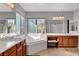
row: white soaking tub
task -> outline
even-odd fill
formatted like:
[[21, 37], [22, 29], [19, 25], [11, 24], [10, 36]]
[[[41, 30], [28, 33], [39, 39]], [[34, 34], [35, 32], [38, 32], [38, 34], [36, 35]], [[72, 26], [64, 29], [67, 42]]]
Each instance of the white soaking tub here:
[[37, 52], [38, 52], [47, 48], [47, 41], [46, 41], [42, 39], [40, 34], [32, 34], [34, 35], [30, 34], [29, 34], [26, 39], [27, 45], [27, 53], [28, 55], [32, 55]]

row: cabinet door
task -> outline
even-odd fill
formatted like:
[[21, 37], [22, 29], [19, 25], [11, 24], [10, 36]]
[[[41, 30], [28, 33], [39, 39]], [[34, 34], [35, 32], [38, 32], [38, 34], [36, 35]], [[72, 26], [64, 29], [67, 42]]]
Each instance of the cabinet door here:
[[16, 51], [14, 51], [8, 56], [15, 56], [16, 55]]
[[22, 46], [21, 46], [17, 48], [17, 56], [22, 56]]
[[22, 52], [24, 57], [25, 55], [26, 57], [26, 45], [24, 44], [22, 48], [23, 48]]
[[63, 47], [68, 47], [68, 36], [63, 36]]
[[26, 54], [26, 41], [24, 39], [21, 43], [22, 47], [22, 55], [25, 56]]
[[58, 36], [57, 39], [58, 43], [58, 47], [62, 47], [63, 45], [63, 37], [62, 36]]
[[73, 40], [74, 38], [73, 43], [73, 47], [76, 48], [78, 47], [78, 36], [74, 36]]
[[69, 36], [68, 42], [68, 46], [71, 47], [73, 47], [74, 43], [74, 36]]
[[[4, 52], [4, 56], [8, 56], [14, 52], [15, 50], [16, 52], [16, 45], [12, 47]], [[15, 55], [16, 57], [16, 54]]]
[[1, 57], [3, 54], [0, 54]]

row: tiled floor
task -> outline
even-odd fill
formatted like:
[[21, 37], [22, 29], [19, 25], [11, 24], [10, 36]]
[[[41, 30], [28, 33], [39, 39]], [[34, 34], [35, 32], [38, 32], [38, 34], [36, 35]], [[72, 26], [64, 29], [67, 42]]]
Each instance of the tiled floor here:
[[49, 48], [45, 50], [44, 50], [34, 54], [34, 55], [47, 56], [79, 56], [79, 49], [75, 48]]

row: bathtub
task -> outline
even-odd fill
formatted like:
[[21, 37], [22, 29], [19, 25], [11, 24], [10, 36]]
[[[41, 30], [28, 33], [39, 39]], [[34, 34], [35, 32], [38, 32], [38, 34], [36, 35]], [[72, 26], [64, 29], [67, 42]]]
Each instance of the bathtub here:
[[47, 48], [47, 41], [43, 40], [40, 35], [41, 34], [35, 34], [31, 35], [28, 35], [26, 39], [27, 45], [27, 54], [29, 55], [33, 55], [33, 54], [43, 50]]

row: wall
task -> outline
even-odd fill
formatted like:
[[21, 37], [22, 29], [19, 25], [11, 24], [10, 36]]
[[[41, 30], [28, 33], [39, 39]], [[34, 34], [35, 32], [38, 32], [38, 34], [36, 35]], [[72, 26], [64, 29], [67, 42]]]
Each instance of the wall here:
[[[74, 11], [73, 14], [73, 20], [77, 21], [78, 23], [78, 34], [79, 32], [79, 9], [78, 9]], [[79, 47], [79, 36], [78, 38], [78, 49]]]
[[23, 8], [18, 4], [16, 2], [15, 6], [14, 10], [15, 8], [15, 12], [17, 12], [21, 15], [25, 17], [25, 12]]
[[52, 20], [52, 17], [57, 16], [64, 16], [65, 17], [65, 30], [66, 28], [65, 32], [67, 32], [67, 28], [66, 27], [67, 27], [66, 20], [69, 20], [67, 19], [72, 20], [73, 20], [73, 12], [26, 12], [27, 18], [45, 18], [47, 20]]
[[[20, 34], [25, 34], [26, 36], [27, 32], [27, 22], [24, 9], [18, 4], [16, 2], [15, 6], [14, 10], [15, 9], [14, 11], [18, 13], [24, 18], [23, 23], [23, 30], [25, 32]], [[21, 25], [21, 27], [22, 27], [22, 26]]]
[[[73, 14], [73, 20], [78, 22], [79, 23], [79, 9], [78, 9], [74, 11]], [[78, 33], [79, 31], [79, 24], [78, 25]]]
[[14, 12], [0, 12], [0, 20], [12, 19], [14, 18], [15, 20], [16, 16]]

